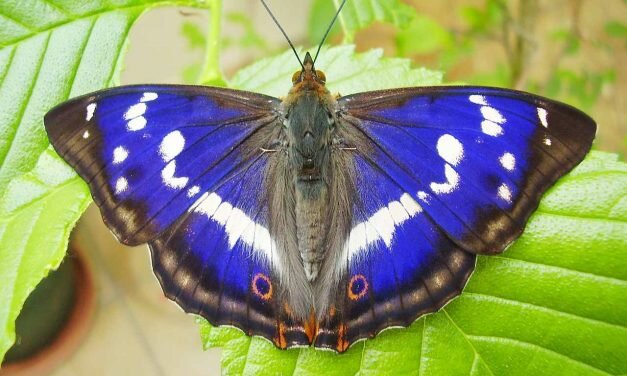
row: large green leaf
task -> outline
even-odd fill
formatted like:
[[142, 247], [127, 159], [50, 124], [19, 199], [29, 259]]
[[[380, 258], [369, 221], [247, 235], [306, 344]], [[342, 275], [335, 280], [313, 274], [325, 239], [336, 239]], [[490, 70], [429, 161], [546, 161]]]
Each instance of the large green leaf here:
[[[356, 33], [376, 22], [389, 23], [401, 29], [406, 28], [415, 16], [416, 18], [416, 10], [401, 0], [349, 0], [345, 5], [339, 16], [339, 21], [334, 25], [330, 34], [333, 34], [342, 29], [344, 33], [345, 42], [352, 42]], [[336, 12], [336, 7], [342, 0], [314, 0], [310, 11], [308, 27], [308, 35], [311, 43], [316, 44], [320, 42], [332, 19]]]
[[117, 81], [122, 64], [121, 60], [130, 27], [140, 14], [150, 7], [166, 4], [202, 6], [203, 0], [164, 1], [160, 0], [74, 1], [70, 0], [41, 0], [19, 1], [0, 1], [0, 114], [0, 361], [14, 340], [14, 322], [27, 296], [37, 283], [52, 269], [56, 268], [65, 254], [68, 233], [90, 200], [86, 186], [48, 149], [49, 145], [43, 126], [43, 114], [53, 106], [71, 97], [112, 85]]
[[[441, 83], [443, 73], [422, 68], [410, 68], [410, 60], [399, 58], [382, 58], [383, 50], [375, 49], [364, 53], [354, 54], [354, 45], [343, 45], [327, 49], [323, 48], [316, 63], [316, 69], [322, 70], [326, 76], [328, 89], [334, 93], [347, 94], [370, 90], [421, 85], [435, 85]], [[237, 72], [230, 81], [229, 86], [234, 88], [258, 92], [279, 97], [285, 96], [288, 92], [292, 85], [290, 78], [295, 71], [301, 69], [292, 51], [287, 51], [275, 57], [261, 60]], [[299, 51], [299, 55], [304, 55], [303, 51]]]
[[[206, 347], [223, 346], [222, 368], [226, 374], [353, 374], [357, 373], [446, 375], [487, 374], [627, 374], [627, 253], [627, 165], [617, 161], [614, 155], [596, 152], [590, 154], [583, 163], [551, 189], [530, 221], [523, 236], [501, 256], [479, 257], [476, 270], [463, 294], [439, 312], [422, 318], [407, 329], [391, 329], [370, 340], [356, 344], [343, 355], [310, 349], [278, 350], [266, 340], [256, 337], [251, 338], [232, 328], [214, 328], [202, 320], [201, 334]], [[353, 56], [352, 46], [345, 46], [322, 51], [317, 67], [326, 73], [330, 90], [346, 94], [375, 88], [437, 84], [441, 75], [422, 69], [410, 69], [407, 60], [382, 58], [379, 50]], [[232, 82], [235, 87], [283, 96], [290, 85], [289, 76], [297, 67], [290, 52], [273, 58], [262, 60], [236, 74]]]

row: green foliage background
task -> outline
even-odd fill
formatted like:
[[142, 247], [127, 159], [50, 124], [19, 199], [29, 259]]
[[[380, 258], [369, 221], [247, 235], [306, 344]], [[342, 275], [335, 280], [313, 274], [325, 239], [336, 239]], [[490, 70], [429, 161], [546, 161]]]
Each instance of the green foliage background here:
[[[627, 374], [627, 166], [608, 153], [595, 152], [546, 195], [522, 238], [500, 257], [482, 257], [464, 293], [440, 312], [420, 319], [408, 329], [387, 331], [375, 339], [357, 344], [342, 356], [310, 349], [279, 351], [262, 339], [248, 337], [235, 330], [200, 325], [205, 346], [224, 346], [223, 368], [226, 373], [300, 374], [409, 373], [432, 374]], [[42, 124], [43, 114], [54, 105], [76, 95], [117, 84], [130, 28], [143, 12], [158, 5], [183, 5], [213, 10], [208, 37], [191, 23], [183, 30], [193, 48], [206, 47], [206, 60], [185, 70], [186, 81], [227, 85], [217, 63], [221, 48], [255, 48], [268, 54], [271, 50], [246, 16], [230, 13], [225, 19], [243, 27], [243, 37], [236, 39], [220, 37], [221, 4], [220, 0], [121, 0], [112, 5], [97, 1], [33, 0], [26, 3], [0, 2], [0, 171], [0, 360], [15, 339], [14, 322], [27, 296], [48, 271], [57, 267], [64, 256], [69, 232], [91, 200], [86, 186], [49, 147]], [[513, 20], [507, 3], [487, 0], [479, 7], [466, 7], [461, 11], [469, 27], [463, 33], [455, 32], [400, 1], [350, 1], [331, 36], [352, 43], [360, 31], [378, 21], [395, 27], [397, 55], [404, 57], [436, 52], [440, 67], [452, 67], [486, 37]], [[344, 94], [386, 87], [436, 84], [442, 81], [442, 73], [412, 66], [409, 58], [383, 58], [380, 49], [356, 54], [349, 44], [323, 51], [318, 64], [328, 76], [330, 89]], [[591, 108], [603, 86], [615, 78], [608, 70], [578, 72], [557, 66], [548, 83], [527, 82], [527, 88]], [[294, 67], [292, 53], [285, 52], [241, 70], [228, 81], [228, 86], [280, 96], [286, 94]], [[491, 73], [467, 81], [515, 86], [526, 57], [523, 46]], [[316, 42], [334, 9], [329, 1], [313, 1], [308, 35]], [[564, 42], [566, 53], [576, 54], [580, 41], [575, 32], [558, 29], [553, 37]], [[626, 40], [625, 24], [610, 19], [604, 27], [609, 35]], [[506, 42], [518, 46], [516, 35]]]

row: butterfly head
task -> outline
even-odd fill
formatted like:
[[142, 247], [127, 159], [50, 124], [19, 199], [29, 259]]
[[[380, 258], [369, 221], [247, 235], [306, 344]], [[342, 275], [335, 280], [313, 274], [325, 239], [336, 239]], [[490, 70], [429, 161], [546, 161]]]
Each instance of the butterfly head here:
[[309, 52], [307, 52], [304, 59], [303, 64], [303, 68], [300, 70], [295, 72], [292, 77], [292, 82], [295, 87], [312, 88], [324, 87], [326, 82], [326, 78], [325, 74], [321, 71], [315, 69], [314, 65], [314, 61], [311, 56]]

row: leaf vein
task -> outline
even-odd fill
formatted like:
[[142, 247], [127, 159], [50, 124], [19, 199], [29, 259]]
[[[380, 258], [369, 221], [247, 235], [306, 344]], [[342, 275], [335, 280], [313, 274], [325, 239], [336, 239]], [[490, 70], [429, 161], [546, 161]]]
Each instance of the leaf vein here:
[[608, 284], [616, 285], [622, 287], [627, 287], [627, 281], [614, 277], [610, 277], [596, 274], [589, 272], [567, 268], [562, 266], [540, 263], [536, 261], [531, 261], [519, 258], [508, 257], [501, 254], [502, 255], [496, 255], [488, 256], [492, 259], [496, 259], [509, 260], [524, 263], [536, 265], [542, 267], [553, 268], [588, 277], [593, 280], [597, 282]]
[[22, 27], [28, 30], [32, 33], [35, 33], [39, 31], [39, 30], [32, 27], [33, 26], [28, 25], [21, 21], [13, 17], [12, 17], [5, 13], [0, 13], [0, 17], [1, 16]]
[[494, 373], [489, 366], [483, 359], [478, 351], [470, 340], [468, 335], [458, 326], [449, 314], [447, 310], [444, 308], [442, 308], [441, 312], [443, 312], [449, 320], [454, 327], [456, 328], [466, 341], [473, 351], [476, 356], [481, 360], [481, 362], [485, 364], [490, 374], [494, 376]]
[[[0, 222], [1, 223], [6, 223], [10, 222], [13, 218], [26, 208], [31, 206], [39, 202], [48, 198], [49, 196], [54, 194], [65, 187], [78, 182], [80, 183], [82, 180], [77, 176], [67, 180], [62, 183], [49, 188], [47, 192], [26, 203], [7, 213], [1, 213], [5, 214]], [[3, 199], [8, 189], [3, 192]]]
[[38, 0], [45, 4], [49, 5], [51, 8], [55, 9], [67, 17], [70, 18], [74, 17], [74, 15], [70, 13], [65, 9], [54, 3], [50, 0]]
[[562, 311], [554, 308], [518, 300], [510, 299], [499, 296], [475, 292], [464, 292], [464, 296], [468, 298], [480, 300], [484, 299], [494, 301], [499, 304], [508, 304], [524, 308], [530, 308], [545, 311], [548, 313], [566, 316], [585, 321], [589, 321], [623, 330], [627, 329], [627, 327], [622, 325], [616, 324], [593, 318], [583, 316], [569, 312]]
[[73, 91], [75, 82], [78, 75], [79, 69], [82, 62], [84, 53], [92, 36], [93, 30], [98, 19], [98, 15], [90, 25], [83, 43], [78, 52], [77, 53], [78, 58], [73, 68], [73, 73], [69, 82], [68, 89], [63, 98], [69, 98], [69, 97]]
[[591, 220], [609, 222], [622, 224], [626, 224], [627, 222], [617, 219], [586, 214], [572, 214], [562, 213], [544, 209], [537, 209], [536, 213], [570, 218], [579, 219]]
[[591, 368], [595, 370], [610, 375], [607, 372], [594, 366], [580, 360], [575, 359], [566, 355], [555, 350], [544, 347], [540, 345], [535, 344], [519, 340], [506, 337], [493, 336], [488, 336], [468, 335], [469, 341], [482, 341], [494, 343], [501, 343], [508, 342], [513, 345], [520, 347], [527, 348], [531, 348], [543, 350], [546, 352], [551, 353], [560, 357], [564, 358], [564, 360], [573, 363], [585, 366]]
[[0, 175], [8, 156], [13, 146], [17, 133], [19, 124], [22, 122], [24, 114], [30, 102], [40, 73], [42, 69], [43, 62], [47, 53], [49, 44], [51, 37], [51, 33], [48, 33], [41, 56], [37, 65], [37, 69], [35, 73], [24, 102], [19, 111], [19, 113], [14, 123], [8, 126], [9, 132], [10, 132], [7, 136], [7, 146], [6, 151], [0, 155]]
[[[5, 78], [7, 75], [10, 67], [15, 55], [16, 48], [12, 46], [11, 50], [7, 63], [5, 64], [5, 68], [0, 78], [0, 83], [3, 83]], [[1, 89], [1, 84], [0, 87]]]
[[[111, 71], [110, 72], [109, 77], [107, 80], [107, 85], [110, 86], [113, 82], [116, 71], [118, 68], [120, 64], [120, 58], [122, 55], [122, 51], [124, 50], [123, 46], [120, 46], [117, 51], [115, 59], [116, 63], [112, 65]], [[127, 26], [123, 33], [123, 38], [120, 38], [121, 42], [122, 41], [126, 40], [132, 25], [137, 18], [137, 15], [134, 19], [130, 20], [131, 21], [127, 23]]]
[[[117, 6], [114, 8], [104, 8], [89, 12], [79, 15], [75, 15], [71, 18], [47, 25], [44, 29], [37, 29], [27, 28], [33, 33], [24, 35], [9, 41], [1, 47], [4, 47], [14, 45], [37, 34], [51, 31], [51, 30], [73, 22], [89, 18], [95, 16], [116, 11], [130, 11], [136, 9], [145, 10], [151, 7], [151, 4], [147, 3], [143, 3], [138, 5], [131, 5]], [[192, 4], [188, 1], [180, 0], [176, 0], [172, 1], [164, 1], [159, 3], [158, 5], [183, 6], [205, 9], [209, 6], [200, 2]], [[6, 15], [0, 14], [2, 15], [8, 18]]]

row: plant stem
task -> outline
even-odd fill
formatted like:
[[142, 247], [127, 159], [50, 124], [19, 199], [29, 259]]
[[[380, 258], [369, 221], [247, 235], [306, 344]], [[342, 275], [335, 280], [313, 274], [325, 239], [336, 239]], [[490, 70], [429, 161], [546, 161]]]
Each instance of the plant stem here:
[[208, 30], [205, 49], [205, 59], [202, 71], [199, 80], [200, 83], [224, 86], [225, 82], [224, 78], [220, 69], [219, 59], [220, 55], [221, 27], [222, 0], [207, 0], [210, 10]]
[[528, 72], [527, 66], [536, 47], [533, 37], [537, 20], [538, 4], [538, 0], [527, 0], [519, 2], [519, 18], [518, 22], [514, 24], [516, 35], [514, 49], [514, 59], [511, 63], [511, 72], [512, 76], [511, 87], [518, 89], [522, 89], [524, 87], [526, 76]]
[[[348, 28], [345, 21], [343, 14], [340, 13], [338, 16], [343, 35], [343, 43], [349, 44], [354, 42], [354, 37], [353, 33], [349, 32]], [[335, 6], [336, 12], [340, 5], [340, 0], [333, 0]]]

